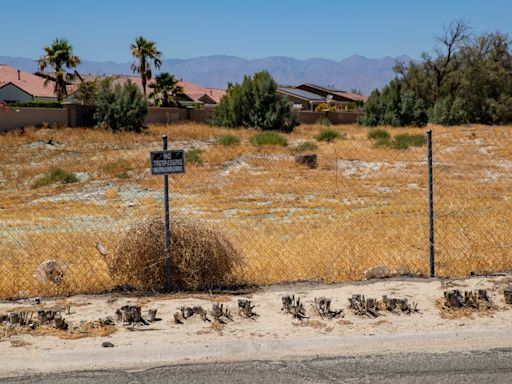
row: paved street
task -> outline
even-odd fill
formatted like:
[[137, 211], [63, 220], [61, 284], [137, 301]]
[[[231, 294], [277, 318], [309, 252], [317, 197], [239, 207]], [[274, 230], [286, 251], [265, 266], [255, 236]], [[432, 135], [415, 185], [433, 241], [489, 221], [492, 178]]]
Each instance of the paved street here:
[[68, 384], [119, 383], [133, 384], [140, 383], [152, 384], [163, 383], [284, 383], [375, 383], [384, 384], [417, 383], [442, 384], [485, 383], [499, 384], [512, 382], [512, 349], [499, 349], [488, 351], [480, 351], [434, 354], [394, 354], [359, 357], [319, 358], [302, 360], [296, 359], [285, 361], [258, 361], [210, 364], [172, 365], [138, 371], [108, 370], [86, 371], [23, 377], [0, 380], [1, 383], [30, 383], [47, 384], [64, 383]]

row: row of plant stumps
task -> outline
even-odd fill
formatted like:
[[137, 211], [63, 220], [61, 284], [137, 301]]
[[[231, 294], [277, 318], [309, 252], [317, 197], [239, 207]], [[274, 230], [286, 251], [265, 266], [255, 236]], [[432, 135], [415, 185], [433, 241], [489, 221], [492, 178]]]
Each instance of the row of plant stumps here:
[[[0, 314], [0, 326], [3, 326], [5, 335], [27, 333], [41, 329], [51, 329], [66, 332], [82, 332], [85, 324], [75, 325], [70, 325], [63, 316], [70, 311], [69, 305], [66, 309], [25, 309], [21, 311], [4, 314]], [[411, 315], [419, 312], [417, 304], [405, 298], [395, 298], [383, 295], [381, 299], [366, 297], [361, 294], [354, 294], [348, 300], [348, 308], [354, 315], [372, 318], [382, 316], [386, 313]], [[327, 297], [315, 297], [308, 310], [299, 296], [292, 295], [282, 295], [280, 312], [286, 314], [299, 321], [307, 320], [312, 316], [318, 316], [322, 319], [330, 320], [345, 317], [345, 309], [332, 307], [332, 299]], [[496, 308], [486, 289], [481, 289], [474, 291], [462, 291], [455, 289], [444, 291], [444, 297], [437, 300], [438, 307], [442, 310], [460, 313], [471, 311], [485, 311]], [[157, 318], [157, 308], [151, 308], [147, 310], [147, 316], [143, 316], [141, 305], [124, 305], [116, 310], [114, 316], [109, 316], [87, 323], [87, 329], [109, 328], [113, 330], [116, 326], [129, 327], [146, 326], [163, 319]], [[191, 317], [199, 317], [202, 321], [214, 324], [225, 324], [236, 321], [233, 314], [228, 306], [220, 303], [213, 303], [210, 310], [199, 305], [178, 307], [172, 319], [175, 324], [181, 325], [186, 324]], [[239, 299], [237, 303], [237, 313], [239, 318], [256, 321], [260, 316], [255, 310], [255, 306], [251, 300]], [[512, 286], [504, 289], [504, 296], [506, 304], [512, 304]], [[103, 347], [113, 347], [112, 343], [104, 342]], [[37, 299], [32, 304], [40, 304], [41, 300]], [[106, 335], [111, 334], [107, 332], [99, 335]]]

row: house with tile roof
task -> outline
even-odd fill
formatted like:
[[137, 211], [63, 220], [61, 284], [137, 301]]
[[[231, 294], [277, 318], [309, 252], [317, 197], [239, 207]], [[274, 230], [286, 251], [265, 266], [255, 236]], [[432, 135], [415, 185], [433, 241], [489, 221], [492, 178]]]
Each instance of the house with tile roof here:
[[338, 89], [310, 83], [304, 83], [294, 87], [279, 87], [278, 92], [289, 99], [294, 105], [295, 109], [314, 111], [317, 105], [324, 103], [336, 107], [334, 109], [343, 111], [349, 108], [349, 104], [358, 103], [364, 103], [368, 97]]
[[302, 89], [286, 87], [279, 87], [277, 90], [278, 93], [288, 98], [293, 104], [293, 108], [296, 110], [309, 110], [314, 111], [315, 107], [322, 103], [326, 103], [326, 98], [314, 93], [303, 90]]
[[[178, 98], [178, 102], [183, 106], [199, 105], [208, 107], [218, 104], [220, 100], [225, 94], [227, 90], [221, 89], [203, 87], [199, 85], [181, 80], [176, 84], [183, 89], [183, 94]], [[137, 86], [142, 91], [142, 84], [140, 76], [124, 75], [111, 75], [113, 85], [119, 84], [123, 85], [129, 80]], [[90, 81], [96, 78], [102, 78], [102, 76], [95, 77], [91, 75], [81, 75], [80, 77], [86, 81]], [[154, 83], [154, 79], [149, 80], [147, 85], [149, 91], [149, 85]], [[79, 78], [75, 78], [75, 82], [79, 82]], [[72, 99], [72, 95], [70, 95], [71, 101]]]
[[0, 101], [9, 102], [51, 101], [58, 101], [54, 93], [54, 82], [49, 79], [48, 83], [45, 79], [30, 73], [9, 66], [4, 64], [0, 64]]
[[295, 87], [295, 88], [316, 94], [324, 98], [333, 102], [337, 105], [337, 110], [339, 105], [346, 105], [353, 102], [366, 102], [367, 98], [368, 97], [357, 94], [339, 89], [333, 87], [329, 87], [316, 84], [308, 83], [304, 83]]

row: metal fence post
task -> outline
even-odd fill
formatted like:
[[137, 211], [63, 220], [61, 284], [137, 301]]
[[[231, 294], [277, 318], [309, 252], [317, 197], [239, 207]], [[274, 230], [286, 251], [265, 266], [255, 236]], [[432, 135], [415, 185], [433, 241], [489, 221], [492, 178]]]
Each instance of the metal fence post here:
[[432, 143], [432, 130], [428, 130], [426, 134], [427, 136], [427, 146], [428, 168], [428, 205], [429, 227], [429, 244], [430, 266], [430, 276], [433, 277], [435, 276], [435, 263], [434, 230], [434, 214], [433, 191], [433, 166]]
[[[166, 292], [170, 292], [172, 287], [171, 266], [171, 259], [170, 254], [171, 246], [170, 231], [169, 208], [169, 201], [168, 178], [167, 173], [164, 177], [164, 189], [165, 223], [165, 267], [164, 274], [165, 272], [164, 291]], [[165, 134], [162, 137], [164, 151], [168, 149], [168, 140]]]

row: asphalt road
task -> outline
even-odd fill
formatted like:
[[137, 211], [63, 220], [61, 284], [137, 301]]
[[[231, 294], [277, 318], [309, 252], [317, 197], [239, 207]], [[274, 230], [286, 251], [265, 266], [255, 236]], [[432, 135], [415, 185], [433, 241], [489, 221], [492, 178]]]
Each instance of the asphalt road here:
[[417, 383], [442, 384], [486, 383], [499, 384], [512, 382], [512, 349], [434, 354], [394, 354], [359, 357], [342, 357], [334, 358], [296, 359], [284, 361], [259, 361], [181, 365], [173, 365], [143, 370], [118, 370], [84, 371], [21, 377], [0, 380], [1, 383], [30, 383], [47, 384], [64, 383], [69, 384], [116, 383], [131, 384], [146, 383], [150, 384], [165, 383], [195, 384], [200, 383], [333, 383], [375, 383], [384, 384]]

